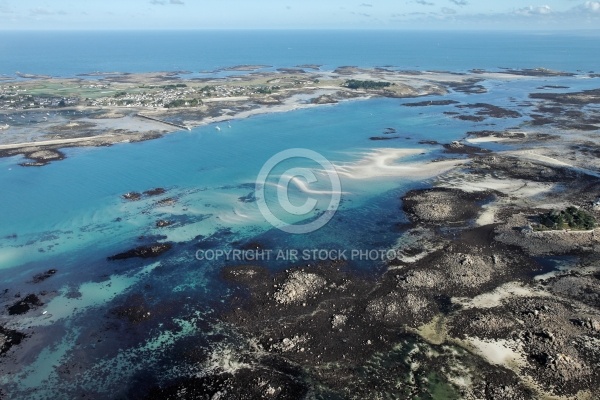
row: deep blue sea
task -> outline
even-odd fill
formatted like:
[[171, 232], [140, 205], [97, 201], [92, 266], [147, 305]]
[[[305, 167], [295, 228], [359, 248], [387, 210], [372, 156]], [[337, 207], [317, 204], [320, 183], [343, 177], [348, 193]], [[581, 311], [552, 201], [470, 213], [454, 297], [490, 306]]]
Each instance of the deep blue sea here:
[[[442, 113], [455, 110], [452, 105], [435, 107], [435, 114], [426, 108], [401, 106], [415, 99], [373, 99], [257, 116], [220, 125], [219, 132], [214, 124], [168, 135], [158, 140], [107, 147], [65, 149], [66, 159], [41, 168], [20, 168], [21, 157], [0, 159], [0, 302], [8, 307], [18, 296], [37, 292], [44, 305], [18, 318], [0, 312], [0, 325], [30, 334], [8, 363], [1, 363], [0, 386], [10, 399], [75, 398], [85, 392], [95, 398], [114, 398], [133, 389], [140, 379], [170, 379], [182, 370], [213, 371], [215, 365], [179, 365], [168, 355], [171, 349], [192, 338], [209, 352], [235, 358], [235, 336], [221, 327], [218, 342], [210, 339], [219, 325], [215, 311], [227, 301], [228, 290], [218, 277], [225, 260], [197, 260], [197, 251], [234, 249], [256, 240], [275, 249], [388, 249], [401, 238], [404, 219], [399, 198], [410, 188], [430, 186], [432, 176], [410, 168], [417, 163], [442, 157], [441, 147], [419, 144], [424, 140], [446, 143], [464, 138], [467, 131], [490, 128], [487, 124], [456, 120]], [[583, 74], [600, 68], [599, 33], [531, 33], [348, 31], [195, 31], [183, 32], [0, 32], [0, 76], [14, 77], [16, 72], [66, 77], [93, 72], [126, 72], [189, 71], [196, 76], [220, 76], [206, 71], [245, 64], [269, 65], [269, 69], [316, 63], [325, 71], [346, 65], [463, 72], [476, 68], [488, 69], [541, 67], [578, 73], [573, 77], [484, 81], [489, 93], [474, 95], [454, 92], [443, 98], [467, 102], [485, 102], [515, 109], [540, 85], [565, 85], [575, 90], [599, 87], [600, 81]], [[341, 206], [329, 224], [307, 235], [296, 235], [275, 230], [259, 211], [255, 199], [256, 180], [263, 165], [275, 154], [296, 147], [320, 152], [341, 174]], [[113, 310], [141, 294], [152, 308], [160, 309], [160, 315], [141, 328], [115, 327]], [[173, 249], [157, 260], [106, 261], [108, 256], [154, 241], [174, 243]], [[122, 193], [164, 187], [168, 193], [131, 203], [122, 199]], [[368, 140], [392, 127], [402, 139], [383, 142]], [[494, 120], [494, 130], [518, 126], [526, 120]], [[374, 272], [383, 269], [383, 262], [358, 262], [355, 267]], [[54, 268], [58, 273], [41, 283], [31, 283], [32, 276]], [[305, 161], [299, 166], [310, 169], [321, 179], [327, 169]], [[273, 269], [289, 268], [290, 262], [270, 260], [263, 265]], [[298, 189], [291, 194], [294, 205], [301, 205], [307, 192]], [[311, 193], [327, 197], [333, 188], [321, 187], [317, 181]], [[265, 187], [278, 188], [285, 176], [279, 175]], [[159, 219], [175, 221], [169, 228], [156, 228]], [[326, 207], [321, 205], [309, 218], [319, 217]], [[382, 156], [391, 157], [388, 165], [377, 165]], [[265, 201], [272, 202], [277, 194], [274, 190]]]
[[98, 71], [109, 72], [148, 72], [182, 70], [194, 72], [206, 71], [243, 64], [259, 64], [280, 67], [290, 67], [302, 64], [322, 64], [325, 70], [345, 65], [372, 67], [377, 66], [395, 66], [405, 69], [421, 69], [463, 71], [474, 68], [494, 69], [499, 67], [526, 68], [540, 67], [573, 71], [595, 69], [600, 63], [600, 35], [599, 31], [579, 33], [525, 32], [519, 33], [499, 32], [333, 31], [250, 31], [82, 32], [0, 32], [0, 74], [11, 75], [18, 71], [23, 73], [67, 76]]

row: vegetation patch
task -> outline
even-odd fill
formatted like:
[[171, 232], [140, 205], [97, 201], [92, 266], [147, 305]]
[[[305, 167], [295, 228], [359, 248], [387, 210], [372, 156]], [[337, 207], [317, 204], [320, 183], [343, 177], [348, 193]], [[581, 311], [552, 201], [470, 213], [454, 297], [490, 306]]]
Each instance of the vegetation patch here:
[[562, 210], [553, 210], [547, 213], [538, 216], [539, 223], [538, 230], [561, 230], [565, 229], [578, 230], [590, 230], [595, 228], [596, 224], [595, 218], [591, 215], [584, 211], [572, 206]]
[[172, 108], [191, 107], [196, 107], [202, 104], [202, 101], [198, 99], [177, 99], [165, 104], [165, 108]]
[[369, 89], [374, 90], [383, 89], [393, 85], [389, 82], [373, 81], [367, 81], [357, 80], [351, 79], [353, 80], [347, 80], [344, 84], [345, 87], [352, 89]]

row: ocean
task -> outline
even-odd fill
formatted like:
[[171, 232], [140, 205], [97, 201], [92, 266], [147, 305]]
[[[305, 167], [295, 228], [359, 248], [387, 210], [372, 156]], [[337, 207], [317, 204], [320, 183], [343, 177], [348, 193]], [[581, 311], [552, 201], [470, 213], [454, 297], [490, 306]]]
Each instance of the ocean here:
[[[55, 398], [92, 393], [98, 398], [116, 398], [115, 394], [128, 393], [141, 381], [176, 377], [177, 371], [190, 367], [188, 361], [179, 361], [171, 351], [189, 340], [206, 349], [238, 343], [237, 335], [219, 324], [218, 311], [225, 305], [231, 289], [218, 277], [224, 261], [197, 256], [243, 247], [247, 243], [260, 242], [274, 249], [390, 249], [402, 236], [405, 219], [399, 199], [408, 189], [431, 186], [431, 179], [416, 173], [369, 177], [364, 167], [378, 153], [418, 149], [394, 165], [443, 158], [441, 147], [423, 147], [422, 141], [448, 142], [464, 138], [467, 131], [480, 128], [477, 123], [444, 117], [443, 111], [451, 111], [453, 106], [440, 106], [432, 116], [420, 107], [402, 107], [412, 99], [374, 99], [349, 102], [231, 121], [231, 126], [208, 125], [145, 142], [116, 144], [110, 147], [65, 149], [66, 159], [40, 168], [20, 168], [21, 157], [0, 158], [0, 288], [3, 304], [12, 304], [16, 294], [45, 292], [45, 305], [21, 318], [0, 316], [2, 326], [35, 333], [14, 362], [1, 364], [0, 386], [14, 398]], [[366, 31], [196, 31], [182, 32], [0, 32], [0, 75], [14, 77], [16, 72], [64, 77], [95, 72], [126, 72], [189, 71], [188, 76], [223, 76], [222, 68], [245, 64], [267, 65], [264, 70], [318, 63], [323, 71], [346, 65], [463, 72], [478, 68], [496, 71], [502, 68], [546, 68], [578, 73], [592, 71], [600, 65], [600, 41], [595, 33], [516, 33]], [[303, 236], [277, 231], [263, 218], [254, 201], [256, 179], [263, 165], [274, 155], [291, 147], [317, 151], [341, 170], [353, 171], [341, 179], [342, 200], [339, 210], [327, 226]], [[512, 108], [542, 84], [566, 85], [575, 90], [597, 87], [597, 81], [580, 76], [485, 82], [488, 93], [476, 95], [453, 93], [443, 98], [484, 102]], [[113, 321], [114, 310], [142, 292], [150, 308], [160, 314], [153, 323], [130, 329]], [[108, 261], [107, 257], [153, 240], [173, 242], [175, 246], [158, 261], [137, 259], [120, 262]], [[141, 192], [158, 187], [166, 188], [171, 203], [157, 204], [155, 197], [129, 203], [120, 196], [131, 191]], [[384, 261], [356, 260], [356, 268], [375, 275], [385, 267]], [[392, 127], [402, 138], [384, 144], [369, 139]], [[268, 259], [262, 263], [275, 271], [290, 267], [291, 260]], [[32, 276], [54, 268], [58, 273], [41, 283], [31, 284]], [[493, 129], [502, 130], [524, 121], [498, 119]], [[156, 228], [155, 223], [162, 218], [176, 222], [167, 229]], [[323, 206], [310, 216], [320, 217]], [[319, 166], [306, 164], [319, 173]]]
[[419, 69], [465, 71], [473, 68], [496, 69], [500, 67], [523, 68], [544, 68], [573, 71], [588, 71], [600, 64], [600, 49], [598, 32], [470, 32], [366, 31], [252, 31], [76, 32], [0, 32], [0, 74], [12, 75], [16, 72], [57, 76], [68, 76], [99, 71], [106, 72], [207, 71], [243, 64], [267, 65], [275, 67], [291, 67], [304, 64], [320, 64], [326, 70], [346, 65], [370, 67], [391, 65], [405, 69]]

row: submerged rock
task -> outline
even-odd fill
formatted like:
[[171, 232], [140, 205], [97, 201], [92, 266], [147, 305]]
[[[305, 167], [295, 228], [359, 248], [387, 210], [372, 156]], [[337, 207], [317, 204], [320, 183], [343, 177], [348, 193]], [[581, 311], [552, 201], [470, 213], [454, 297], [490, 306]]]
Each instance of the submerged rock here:
[[126, 320], [132, 323], [138, 323], [150, 319], [152, 315], [150, 306], [142, 295], [138, 294], [135, 294], [128, 297], [125, 304], [116, 307], [111, 310], [111, 313], [119, 318]]
[[48, 271], [34, 275], [31, 281], [33, 283], [39, 283], [43, 281], [44, 281], [52, 276], [57, 273], [57, 269], [50, 269]]
[[111, 256], [107, 258], [110, 261], [116, 260], [120, 260], [132, 258], [151, 258], [156, 257], [166, 252], [172, 248], [172, 244], [168, 243], [157, 243], [147, 246], [141, 246], [131, 250]]
[[159, 206], [170, 206], [174, 205], [177, 201], [177, 199], [173, 197], [169, 197], [169, 198], [162, 199], [158, 201], [157, 201], [156, 205]]
[[370, 137], [369, 140], [376, 141], [391, 140], [395, 139], [399, 139], [402, 137], [398, 136], [372, 136], [374, 137]]

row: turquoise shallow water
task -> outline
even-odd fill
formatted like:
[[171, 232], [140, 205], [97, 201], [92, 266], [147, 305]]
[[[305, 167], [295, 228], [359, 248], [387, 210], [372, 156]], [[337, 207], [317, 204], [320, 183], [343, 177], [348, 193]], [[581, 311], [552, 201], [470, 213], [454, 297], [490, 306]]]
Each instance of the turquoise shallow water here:
[[[421, 149], [417, 153], [396, 163], [433, 159], [439, 156], [439, 148], [417, 144], [421, 140], [451, 141], [463, 135], [465, 123], [441, 116], [433, 118], [414, 108], [401, 106], [402, 100], [377, 99], [261, 116], [231, 122], [231, 128], [222, 124], [221, 132], [210, 126], [172, 134], [161, 139], [135, 144], [121, 144], [110, 147], [65, 149], [66, 159], [41, 168], [22, 168], [18, 157], [0, 160], [0, 179], [3, 184], [0, 206], [5, 212], [0, 227], [0, 276], [9, 293], [5, 301], [11, 303], [11, 293], [49, 291], [42, 298], [45, 305], [33, 312], [9, 321], [9, 326], [18, 329], [35, 329], [42, 345], [25, 351], [27, 359], [13, 366], [18, 380], [6, 378], [2, 381], [15, 393], [27, 393], [45, 383], [49, 393], [57, 393], [84, 379], [106, 372], [114, 362], [124, 363], [128, 369], [139, 367], [134, 358], [118, 358], [108, 350], [117, 346], [137, 354], [172, 329], [172, 322], [182, 311], [170, 311], [162, 326], [148, 331], [135, 340], [128, 336], [101, 335], [103, 342], [91, 349], [86, 338], [104, 329], [97, 315], [110, 315], [109, 310], [140, 290], [147, 293], [151, 286], [154, 302], [178, 301], [185, 310], [191, 304], [203, 314], [215, 306], [214, 302], [226, 293], [215, 275], [225, 262], [221, 260], [199, 261], [194, 257], [197, 249], [232, 249], [232, 242], [244, 242], [255, 238], [276, 249], [386, 249], [397, 239], [398, 232], [392, 227], [404, 220], [399, 208], [399, 197], [408, 187], [423, 185], [423, 179], [384, 177], [357, 180], [342, 176], [342, 206], [330, 224], [312, 234], [300, 236], [282, 234], [267, 224], [254, 203], [244, 203], [239, 199], [252, 193], [258, 172], [267, 159], [279, 151], [296, 147], [316, 150], [336, 165], [352, 167], [381, 147], [392, 149]], [[106, 257], [155, 239], [177, 243], [159, 262], [139, 260], [108, 262]], [[51, 366], [77, 359], [80, 352], [87, 354], [82, 364], [92, 372], [82, 377], [59, 378]], [[169, 191], [163, 196], [130, 202], [121, 199], [122, 193], [145, 190], [163, 186]], [[40, 285], [28, 283], [32, 276], [50, 268], [55, 268], [60, 272]], [[368, 140], [391, 126], [402, 138], [383, 142]], [[130, 377], [124, 373], [99, 392], [117, 384], [127, 388]], [[154, 225], [159, 218], [177, 221], [173, 227], [158, 229]], [[290, 260], [266, 262], [275, 269], [289, 266]], [[168, 196], [178, 200], [173, 205], [161, 206], [155, 203]], [[380, 263], [363, 263], [364, 268], [381, 268]], [[95, 348], [103, 353], [89, 359]], [[302, 164], [318, 171], [310, 162]], [[203, 321], [212, 317], [197, 317]]]
[[[115, 398], [114, 394], [127, 391], [142, 374], [167, 377], [179, 368], [176, 346], [187, 341], [202, 349], [236, 342], [231, 333], [216, 335], [216, 312], [227, 298], [227, 290], [217, 277], [225, 261], [196, 261], [195, 251], [238, 248], [252, 239], [274, 248], [386, 249], [403, 233], [398, 225], [405, 221], [399, 199], [407, 189], [431, 184], [427, 177], [374, 175], [360, 180], [357, 175], [370, 171], [365, 162], [374, 152], [419, 149], [415, 154], [395, 161], [398, 166], [417, 161], [428, 161], [441, 157], [440, 147], [418, 144], [422, 140], [435, 140], [444, 143], [462, 138], [468, 130], [505, 128], [519, 125], [524, 119], [491, 119], [479, 124], [453, 119], [442, 111], [457, 111], [453, 106], [428, 107], [402, 107], [415, 99], [374, 99], [235, 120], [228, 125], [207, 126], [142, 143], [115, 145], [111, 147], [65, 149], [66, 159], [41, 168], [20, 168], [21, 158], [0, 158], [0, 290], [7, 289], [0, 301], [5, 305], [13, 304], [17, 294], [38, 293], [45, 305], [21, 317], [0, 316], [2, 325], [34, 334], [11, 363], [4, 363], [0, 385], [15, 398], [70, 398], [85, 392], [95, 393], [98, 398]], [[316, 150], [337, 166], [354, 174], [342, 177], [342, 206], [330, 223], [316, 232], [296, 237], [271, 228], [252, 201], [241, 201], [253, 197], [257, 173], [271, 156], [290, 147]], [[557, 46], [558, 54], [541, 51], [521, 58], [515, 54], [536, 44], [550, 46], [545, 38], [536, 37], [516, 48], [504, 47], [505, 64], [487, 48], [471, 61], [465, 51], [477, 48], [477, 39], [468, 44], [461, 38], [465, 53], [446, 53], [447, 58], [423, 58], [428, 67], [464, 70], [474, 67], [509, 66], [544, 66], [571, 70], [586, 69], [600, 51], [587, 58], [579, 44], [568, 49], [574, 58], [558, 57], [567, 47]], [[362, 52], [339, 51], [323, 61], [327, 46], [317, 48], [314, 58], [301, 51], [294, 57], [267, 54], [246, 58], [244, 52], [212, 61], [197, 61], [196, 68], [262, 62], [280, 66], [303, 62], [321, 62], [332, 65], [361, 64], [364, 56], [372, 64], [402, 64], [402, 57], [364, 43]], [[486, 102], [519, 110], [528, 93], [545, 84], [565, 85], [575, 90], [597, 87], [596, 80], [578, 77], [484, 82], [490, 93], [479, 95], [453, 94], [443, 97], [467, 103]], [[63, 70], [51, 54], [47, 68], [34, 64], [28, 72], [70, 75], [91, 70], [156, 70], [169, 68], [164, 58], [122, 61], [126, 40], [114, 61], [101, 64], [93, 53]], [[159, 316], [134, 330], [114, 319], [112, 311], [143, 292], [149, 308]], [[173, 242], [175, 247], [157, 261], [136, 259], [122, 262], [107, 262], [106, 257], [156, 240]], [[167, 188], [167, 194], [130, 203], [120, 197], [128, 191], [143, 191], [157, 187]], [[23, 53], [13, 59], [0, 61], [1, 73], [12, 73], [32, 55]], [[31, 276], [55, 267], [59, 273], [40, 284], [31, 284]], [[398, 139], [372, 142], [369, 137], [382, 135], [385, 128], [396, 128]], [[174, 226], [159, 229], [154, 226], [158, 219], [174, 220]], [[290, 263], [284, 260], [264, 263], [270, 268], [286, 268]], [[368, 262], [357, 266], [377, 272], [384, 264]], [[404, 66], [420, 65], [416, 49]], [[317, 166], [303, 160], [298, 166], [309, 167], [321, 178]], [[302, 202], [306, 196], [301, 191], [291, 190], [295, 201]], [[180, 68], [192, 68], [191, 59], [182, 56]], [[327, 191], [327, 182], [318, 181], [314, 188]], [[159, 205], [158, 200], [173, 197], [174, 204]], [[298, 44], [308, 52], [308, 44], [297, 38]], [[449, 50], [459, 43], [445, 40]], [[559, 43], [570, 43], [569, 39], [561, 36]], [[420, 54], [430, 54], [426, 48], [419, 48]]]
[[[256, 215], [256, 206], [240, 203], [239, 198], [251, 192], [260, 168], [272, 155], [289, 148], [299, 147], [316, 150], [333, 162], [339, 164], [356, 162], [371, 149], [381, 146], [381, 142], [369, 141], [368, 137], [380, 135], [386, 127], [396, 127], [402, 139], [386, 141], [384, 147], [407, 148], [424, 148], [416, 143], [424, 138], [446, 141], [461, 132], [461, 124], [447, 118], [437, 119], [425, 118], [391, 100], [349, 102], [333, 107], [300, 110], [287, 114], [277, 114], [236, 121], [219, 132], [211, 126], [174, 134], [158, 140], [134, 144], [121, 144], [108, 148], [66, 149], [67, 159], [42, 168], [22, 168], [18, 166], [19, 159], [3, 159], [0, 163], [0, 174], [5, 190], [0, 200], [0, 207], [7, 211], [0, 229], [0, 237], [16, 235], [15, 239], [2, 242], [6, 245], [26, 244], [35, 239], [48, 242], [44, 236], [59, 236], [58, 245], [42, 254], [28, 254], [27, 257], [40, 258], [61, 251], [61, 247], [82, 243], [113, 241], [122, 242], [125, 236], [145, 232], [150, 219], [165, 213], [176, 213], [208, 218], [202, 225], [229, 227], [228, 220], [234, 225], [247, 225], [242, 219], [236, 219], [235, 209], [247, 209]], [[172, 208], [155, 208], [151, 214], [135, 212], [152, 205], [156, 200], [128, 203], [119, 198], [124, 192], [148, 190], [155, 187], [168, 187], [171, 195], [180, 196], [180, 204]], [[373, 193], [392, 188], [395, 184], [380, 184], [371, 182]], [[4, 268], [8, 267], [6, 251], [4, 246]], [[31, 244], [26, 247], [33, 251], [41, 248]], [[122, 223], [110, 224], [121, 216]], [[265, 225], [261, 221], [254, 219], [255, 225]], [[200, 233], [210, 233], [210, 227]]]

